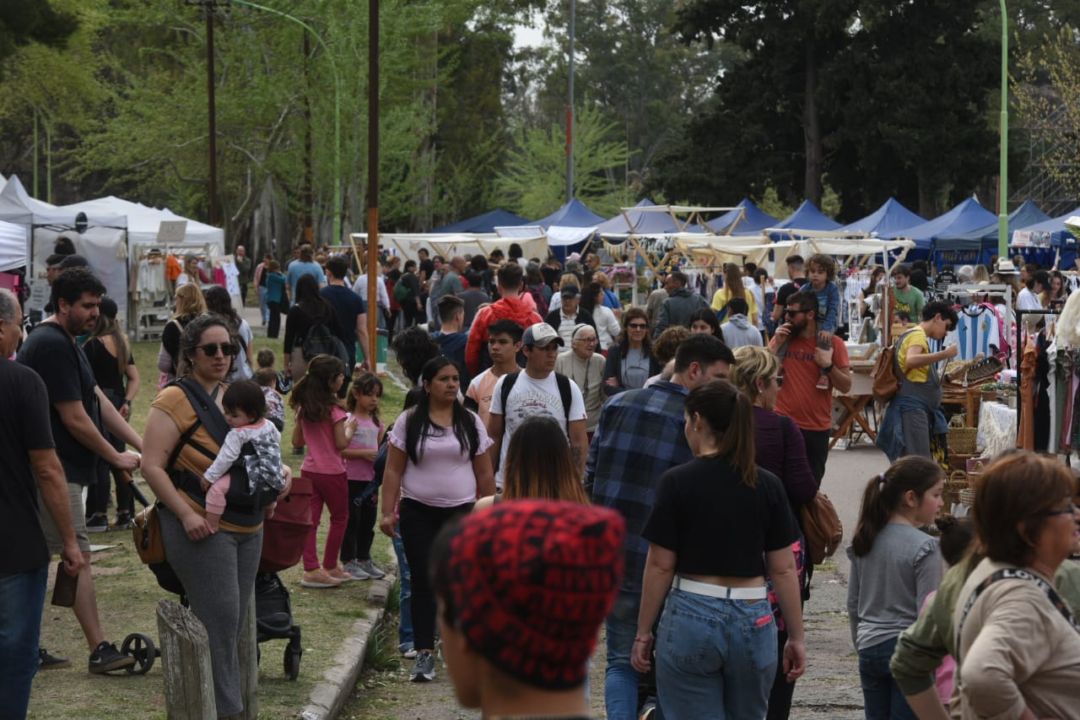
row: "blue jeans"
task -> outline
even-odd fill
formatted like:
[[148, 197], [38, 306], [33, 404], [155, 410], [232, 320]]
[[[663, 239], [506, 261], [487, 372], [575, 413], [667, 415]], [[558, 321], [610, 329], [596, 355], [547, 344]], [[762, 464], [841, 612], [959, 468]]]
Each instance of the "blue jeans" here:
[[404, 545], [400, 535], [395, 533], [392, 540], [393, 547], [398, 561], [399, 593], [399, 649], [403, 650], [412, 648], [414, 641], [411, 607], [411, 579], [409, 567], [405, 556]]
[[637, 720], [637, 710], [639, 675], [630, 664], [630, 658], [637, 627], [640, 594], [620, 589], [612, 610], [606, 621], [607, 662], [605, 678], [605, 707], [608, 720]]
[[257, 290], [258, 300], [261, 318], [264, 326], [268, 325], [270, 312], [267, 300], [267, 290], [265, 286], [257, 286]]
[[866, 720], [915, 720], [915, 716], [891, 674], [889, 666], [898, 638], [894, 638], [858, 652], [859, 673], [864, 699]]
[[656, 642], [656, 667], [660, 706], [666, 720], [695, 720], [704, 716], [703, 709], [708, 708], [708, 717], [720, 720], [759, 720], [765, 717], [777, 662], [777, 631], [770, 604], [767, 600], [729, 600], [694, 594], [673, 589], [667, 599]]
[[24, 718], [27, 712], [33, 678], [37, 671], [39, 660], [39, 637], [49, 564], [35, 570], [11, 575], [0, 575], [0, 669], [0, 718]]

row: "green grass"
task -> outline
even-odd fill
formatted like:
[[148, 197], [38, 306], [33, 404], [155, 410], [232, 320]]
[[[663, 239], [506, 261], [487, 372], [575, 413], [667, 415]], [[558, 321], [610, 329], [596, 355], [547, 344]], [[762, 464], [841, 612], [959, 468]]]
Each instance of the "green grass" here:
[[[86, 669], [88, 654], [85, 639], [71, 611], [46, 604], [42, 622], [42, 645], [55, 654], [72, 659], [72, 668], [39, 673], [34, 682], [29, 718], [69, 718], [111, 720], [130, 717], [165, 718], [165, 708], [160, 661], [147, 676], [91, 676]], [[332, 663], [344, 635], [356, 620], [370, 611], [366, 582], [354, 582], [333, 590], [307, 590], [299, 587], [301, 568], [295, 567], [281, 573], [292, 595], [294, 622], [302, 627], [304, 653], [298, 682], [289, 682], [283, 676], [282, 659], [286, 641], [272, 640], [261, 645], [259, 718], [294, 718], [306, 703], [311, 690]], [[160, 599], [177, 599], [159, 588], [151, 572], [137, 559], [129, 531], [96, 534], [91, 542], [116, 546], [94, 555], [93, 563], [100, 618], [107, 637], [118, 644], [128, 633], [139, 632], [157, 640], [155, 608]], [[158, 342], [134, 343], [133, 351], [143, 384], [132, 408], [131, 425], [141, 433], [156, 390]], [[403, 403], [404, 393], [387, 377], [381, 411], [383, 423], [392, 424]], [[388, 539], [377, 531], [372, 556], [383, 567], [394, 566], [394, 555]], [[283, 458], [298, 475], [302, 458], [291, 453], [290, 441], [292, 421], [288, 417], [283, 438]], [[257, 337], [254, 348], [270, 347], [281, 362], [281, 342]], [[325, 512], [318, 543], [321, 553], [329, 520]], [[140, 488], [150, 497], [149, 487], [140, 480]], [[378, 656], [382, 641], [372, 651]], [[385, 656], [377, 664], [387, 665]]]

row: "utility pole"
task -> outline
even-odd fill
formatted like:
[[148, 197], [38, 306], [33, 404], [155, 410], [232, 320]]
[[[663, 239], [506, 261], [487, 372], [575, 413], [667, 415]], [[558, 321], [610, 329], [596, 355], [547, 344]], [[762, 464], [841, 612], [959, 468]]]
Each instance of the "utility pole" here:
[[218, 210], [216, 120], [214, 54], [214, 13], [216, 6], [226, 6], [230, 0], [186, 0], [187, 4], [201, 7], [205, 13], [206, 27], [208, 120], [208, 131], [209, 137], [208, 160], [209, 171], [208, 180], [208, 213], [209, 225], [221, 225]]
[[568, 203], [574, 199], [574, 138], [573, 134], [575, 117], [574, 110], [575, 39], [576, 0], [569, 0], [569, 41], [568, 64], [568, 97], [566, 111], [566, 197]]
[[1008, 166], [1008, 32], [1006, 0], [999, 0], [1001, 17], [1001, 86], [999, 170], [999, 182], [998, 251], [999, 269], [1002, 261], [1008, 261], [1008, 182], [1007, 178]]
[[380, 80], [379, 63], [379, 0], [369, 0], [369, 59], [368, 96], [368, 178], [367, 201], [367, 275], [368, 335], [370, 347], [366, 352], [369, 368], [374, 373], [377, 363], [377, 314], [378, 310], [376, 285], [378, 281], [379, 167], [379, 93]]

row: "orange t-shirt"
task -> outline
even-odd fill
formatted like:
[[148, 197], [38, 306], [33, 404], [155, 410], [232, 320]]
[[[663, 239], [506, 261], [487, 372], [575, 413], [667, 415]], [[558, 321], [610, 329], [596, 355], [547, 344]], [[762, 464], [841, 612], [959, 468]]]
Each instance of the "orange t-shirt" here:
[[168, 255], [166, 259], [166, 267], [165, 269], [166, 279], [174, 283], [182, 273], [182, 267], [180, 261], [173, 255]]
[[[777, 398], [776, 412], [792, 419], [800, 429], [815, 431], [830, 430], [832, 426], [832, 388], [818, 389], [816, 385], [821, 375], [821, 369], [814, 360], [816, 340], [797, 337], [788, 341], [783, 364], [784, 381]], [[838, 368], [848, 368], [850, 364], [845, 344], [840, 338], [833, 336], [833, 365]]]

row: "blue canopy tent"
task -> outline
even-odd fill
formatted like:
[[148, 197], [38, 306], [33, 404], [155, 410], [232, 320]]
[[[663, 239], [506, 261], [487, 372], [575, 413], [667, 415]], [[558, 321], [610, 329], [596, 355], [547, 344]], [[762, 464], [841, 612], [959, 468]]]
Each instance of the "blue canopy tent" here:
[[736, 209], [708, 221], [708, 225], [718, 234], [725, 234], [738, 236], [759, 234], [764, 228], [774, 227], [778, 221], [776, 218], [764, 212], [752, 201], [748, 198], [744, 198], [734, 207], [742, 209], [742, 218], [734, 228], [732, 233], [732, 226], [740, 215], [740, 210]]
[[[841, 225], [825, 215], [809, 200], [805, 200], [791, 215], [770, 227], [774, 229], [791, 230], [795, 231], [800, 230], [830, 231], [839, 229]], [[774, 241], [789, 233], [772, 233]]]
[[861, 232], [882, 237], [890, 237], [889, 232], [925, 223], [926, 219], [914, 213], [894, 198], [890, 198], [871, 214], [861, 219], [839, 228], [841, 232]]
[[1021, 254], [1026, 261], [1033, 261], [1045, 266], [1053, 265], [1056, 253], [1060, 252], [1059, 268], [1072, 268], [1077, 255], [1077, 239], [1065, 228], [1065, 221], [1071, 217], [1080, 216], [1080, 206], [1065, 214], [1026, 226], [1018, 226], [1010, 237], [1010, 253]]
[[576, 249], [580, 249], [596, 232], [596, 228], [606, 220], [592, 211], [583, 203], [575, 198], [562, 206], [555, 212], [541, 219], [526, 224], [530, 226], [540, 226], [547, 234], [549, 251], [564, 262], [567, 254]]
[[[991, 256], [997, 254], [998, 232], [998, 222], [996, 217], [993, 222], [966, 232], [940, 235], [935, 239], [935, 261], [939, 266], [978, 263], [990, 264]], [[1027, 200], [1008, 216], [1008, 232], [1010, 237], [1015, 229], [1048, 220], [1049, 216], [1045, 213], [1031, 200]]]
[[878, 237], [891, 238], [906, 238], [915, 241], [915, 249], [908, 255], [913, 259], [925, 259], [932, 253], [936, 239], [942, 236], [964, 233], [983, 227], [995, 221], [996, 216], [984, 208], [973, 198], [968, 198], [946, 213], [932, 220], [909, 227], [893, 230]]
[[486, 213], [437, 228], [430, 232], [435, 233], [457, 234], [462, 233], [491, 233], [495, 231], [495, 227], [512, 226], [518, 226], [527, 223], [526, 219], [506, 210], [498, 208]]
[[[597, 226], [597, 232], [603, 237], [607, 236], [620, 237], [631, 233], [639, 235], [658, 235], [679, 232], [679, 228], [669, 213], [665, 212], [644, 212], [639, 210], [629, 209], [625, 213], [620, 213]], [[633, 208], [646, 208], [655, 207], [655, 203], [648, 199], [642, 199]]]

